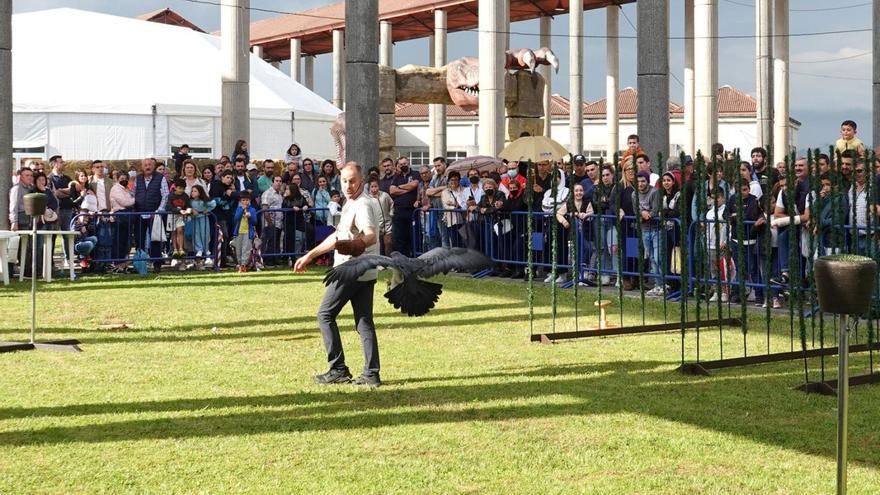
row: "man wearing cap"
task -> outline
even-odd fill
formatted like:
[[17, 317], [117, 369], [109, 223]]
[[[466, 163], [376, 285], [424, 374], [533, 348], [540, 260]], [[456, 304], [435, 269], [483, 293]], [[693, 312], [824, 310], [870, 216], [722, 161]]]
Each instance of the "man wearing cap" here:
[[258, 183], [259, 177], [259, 170], [257, 166], [252, 163], [248, 163], [246, 168], [247, 174], [246, 178], [250, 185], [249, 189], [255, 202], [258, 206], [260, 201], [260, 195], [263, 193]]
[[[584, 201], [591, 202], [593, 191], [595, 187], [595, 179], [588, 174], [588, 162], [585, 156], [581, 154], [573, 156], [574, 170], [573, 169], [574, 177], [573, 184], [581, 184], [584, 191]], [[597, 164], [594, 162], [589, 162], [592, 166], [594, 176], [596, 175]]]
[[174, 167], [175, 175], [178, 177], [182, 176], [183, 170], [183, 162], [188, 159], [192, 159], [189, 153], [190, 149], [188, 144], [183, 144], [179, 147], [178, 151], [173, 154], [172, 158], [174, 163]]

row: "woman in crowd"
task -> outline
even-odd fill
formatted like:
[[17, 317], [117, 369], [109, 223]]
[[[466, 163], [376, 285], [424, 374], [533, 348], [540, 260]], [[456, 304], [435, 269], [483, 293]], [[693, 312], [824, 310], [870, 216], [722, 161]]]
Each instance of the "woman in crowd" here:
[[601, 284], [609, 284], [611, 280], [610, 271], [616, 271], [619, 263], [618, 249], [619, 247], [617, 230], [615, 221], [618, 216], [617, 204], [619, 191], [619, 185], [615, 183], [614, 173], [611, 167], [606, 165], [602, 170], [599, 185], [594, 189], [593, 198], [593, 208], [594, 214], [600, 217], [596, 223], [597, 229], [596, 238], [598, 242], [596, 268], [601, 270]]
[[328, 225], [328, 211], [327, 209], [331, 200], [328, 188], [328, 182], [327, 178], [323, 176], [319, 176], [317, 182], [317, 186], [312, 194], [314, 201], [315, 215], [316, 221], [323, 225]]
[[77, 170], [75, 173], [75, 180], [70, 182], [68, 187], [69, 191], [69, 196], [75, 207], [78, 208], [82, 203], [83, 199], [88, 192], [88, 177], [85, 170]]
[[461, 174], [457, 171], [451, 171], [448, 175], [448, 186], [441, 194], [442, 203], [445, 210], [451, 210], [444, 213], [444, 221], [450, 236], [450, 244], [454, 247], [461, 247], [461, 238], [459, 230], [464, 228], [465, 220], [461, 212], [467, 206], [462, 201]]
[[[497, 182], [491, 178], [482, 178], [483, 195], [477, 205], [477, 210], [482, 220], [481, 226], [491, 226], [492, 232], [485, 232], [484, 236], [491, 235], [498, 239], [509, 229], [509, 221], [506, 223], [500, 221], [500, 212], [504, 205], [506, 198], [503, 192], [499, 191]], [[499, 266], [500, 273], [510, 273], [506, 266]], [[489, 252], [488, 246], [482, 246], [482, 252]], [[487, 237], [484, 242], [490, 242]]]
[[570, 214], [567, 202], [560, 205], [556, 213], [556, 218], [563, 230], [561, 237], [562, 242], [557, 243], [559, 251], [557, 255], [558, 271], [557, 283], [564, 283], [566, 280], [567, 266], [571, 265], [569, 244], [574, 242], [576, 250], [580, 250], [581, 243], [577, 241], [583, 238], [583, 222], [594, 213], [589, 202], [584, 200], [584, 189], [581, 183], [576, 183], [574, 187], [573, 208]]
[[328, 182], [328, 190], [341, 190], [339, 176], [336, 164], [333, 160], [327, 159], [322, 162], [320, 175], [326, 178]]
[[126, 215], [125, 212], [130, 212], [134, 205], [135, 199], [128, 187], [129, 179], [128, 174], [120, 174], [110, 192], [110, 210], [114, 215], [116, 235], [111, 252], [112, 259], [119, 260], [112, 268], [113, 273], [123, 273], [128, 270], [129, 263], [127, 259], [130, 251], [132, 226], [134, 220], [131, 215]]
[[205, 167], [202, 171], [202, 179], [205, 185], [204, 188], [208, 195], [208, 197], [214, 197], [212, 189], [215, 188], [219, 188], [220, 186], [219, 178], [212, 167]]
[[[186, 184], [185, 188], [185, 192], [188, 196], [191, 193], [193, 186], [197, 185], [201, 186], [204, 190], [207, 186], [200, 176], [198, 169], [195, 163], [192, 159], [186, 159], [183, 163], [183, 178]], [[206, 167], [207, 170], [210, 167]]]
[[[673, 261], [680, 274], [682, 260], [679, 252], [678, 257], [673, 256], [677, 249], [680, 232], [680, 224], [674, 220], [680, 218], [681, 194], [675, 176], [672, 172], [666, 172], [661, 176], [660, 183], [661, 187], [660, 214], [663, 219], [663, 235], [665, 235], [665, 246], [664, 259], [666, 274], [672, 274]], [[680, 283], [676, 282], [667, 283], [668, 290], [676, 291]]]
[[[760, 183], [754, 174], [752, 166], [749, 162], [741, 161], [739, 168], [739, 172], [742, 178], [742, 183], [750, 186], [750, 193], [758, 199], [762, 198], [762, 191]], [[734, 185], [736, 181], [734, 177]]]
[[[525, 221], [527, 217], [520, 212], [527, 211], [524, 190], [518, 180], [509, 180], [507, 187], [506, 199], [502, 207], [499, 231], [503, 232], [507, 230], [503, 220], [508, 219], [510, 223], [510, 229], [505, 233], [499, 234], [499, 245], [504, 259], [517, 260], [523, 260], [523, 254], [527, 242], [525, 237], [527, 230]], [[515, 279], [525, 279], [524, 265], [510, 265], [510, 278]]]

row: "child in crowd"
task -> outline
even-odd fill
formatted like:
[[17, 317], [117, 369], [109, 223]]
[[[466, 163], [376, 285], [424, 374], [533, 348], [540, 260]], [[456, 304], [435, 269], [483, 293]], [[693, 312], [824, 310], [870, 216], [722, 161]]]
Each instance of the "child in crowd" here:
[[238, 272], [243, 273], [247, 271], [247, 266], [253, 247], [253, 242], [255, 235], [255, 229], [257, 214], [255, 208], [251, 206], [251, 194], [247, 191], [241, 191], [239, 198], [239, 205], [236, 209], [233, 219], [233, 228], [231, 233], [236, 254], [237, 260]]
[[92, 259], [91, 254], [97, 244], [98, 240], [96, 234], [96, 224], [94, 214], [97, 207], [97, 202], [94, 196], [89, 196], [84, 199], [80, 206], [80, 214], [74, 219], [73, 228], [77, 233], [74, 242], [74, 252], [80, 256], [81, 268], [85, 269], [89, 267]]
[[841, 125], [840, 132], [841, 138], [836, 141], [835, 148], [836, 151], [842, 153], [848, 150], [855, 150], [860, 156], [864, 156], [865, 151], [865, 147], [862, 141], [857, 136], [857, 124], [852, 120], [845, 120]]
[[[728, 230], [728, 224], [725, 220], [725, 207], [726, 193], [722, 188], [716, 188], [714, 196], [714, 202], [706, 205], [708, 210], [705, 215], [706, 223], [706, 237], [710, 279], [714, 281], [720, 279], [722, 284], [720, 297], [722, 302], [728, 302], [729, 288], [726, 284], [726, 270], [721, 270], [722, 266], [727, 267], [725, 254], [727, 250]], [[719, 294], [715, 293], [709, 301], [717, 301]]]
[[211, 266], [213, 266], [210, 249], [210, 230], [208, 213], [214, 209], [215, 205], [214, 200], [209, 200], [206, 192], [201, 185], [193, 185], [190, 194], [190, 206], [192, 217], [192, 232], [193, 246], [196, 256], [195, 265], [198, 270], [204, 270], [205, 266], [205, 261], [203, 256], [207, 258], [207, 263]]
[[185, 247], [185, 230], [186, 217], [190, 212], [190, 197], [185, 193], [186, 183], [184, 179], [178, 178], [173, 181], [174, 190], [168, 197], [168, 207], [171, 214], [168, 218], [169, 229], [172, 233], [172, 240], [173, 254], [172, 267], [179, 264], [178, 258], [182, 258], [186, 256]]
[[338, 225], [341, 214], [341, 208], [342, 194], [337, 190], [332, 190], [330, 193], [330, 201], [327, 206], [328, 210], [327, 215], [327, 225], [334, 227]]

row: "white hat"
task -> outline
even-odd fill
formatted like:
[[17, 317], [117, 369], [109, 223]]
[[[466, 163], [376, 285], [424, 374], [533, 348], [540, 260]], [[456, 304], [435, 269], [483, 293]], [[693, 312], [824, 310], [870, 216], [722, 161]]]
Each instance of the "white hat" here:
[[86, 195], [83, 199], [80, 208], [82, 210], [87, 210], [93, 213], [97, 212], [98, 206], [97, 197], [93, 195]]

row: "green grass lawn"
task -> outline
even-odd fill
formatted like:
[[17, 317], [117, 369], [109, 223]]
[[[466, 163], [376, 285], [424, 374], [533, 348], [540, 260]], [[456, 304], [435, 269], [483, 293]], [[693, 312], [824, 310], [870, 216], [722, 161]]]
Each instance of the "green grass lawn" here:
[[[397, 314], [381, 297], [385, 283], [377, 284], [376, 307], [384, 386], [376, 390], [315, 386], [312, 376], [325, 370], [323, 347], [313, 317], [322, 294], [319, 271], [297, 276], [286, 270], [244, 274], [194, 274], [139, 278], [86, 278], [73, 284], [61, 281], [45, 287], [39, 296], [41, 338], [78, 338], [84, 353], [26, 352], [0, 355], [0, 493], [281, 493], [332, 494], [450, 493], [741, 494], [829, 494], [835, 485], [836, 399], [793, 391], [803, 380], [803, 363], [796, 362], [722, 370], [707, 378], [679, 374], [681, 342], [678, 332], [577, 340], [550, 345], [530, 344], [524, 283], [447, 277], [440, 305], [426, 317], [415, 319]], [[852, 388], [850, 407], [850, 494], [880, 494], [880, 385]], [[29, 323], [29, 284], [0, 288], [0, 340], [24, 340]], [[704, 357], [711, 357], [721, 337], [728, 357], [742, 350], [740, 330], [727, 328], [720, 336], [717, 328], [703, 331]], [[349, 309], [340, 318], [349, 366], [357, 372], [363, 361]], [[549, 289], [541, 286], [536, 295], [535, 329], [550, 329]], [[562, 291], [557, 331], [573, 330], [572, 291]], [[774, 323], [773, 350], [789, 350], [788, 326]], [[582, 296], [580, 326], [594, 324], [593, 293]], [[639, 300], [627, 301], [627, 323], [640, 323]], [[765, 334], [756, 329], [748, 344], [753, 353], [766, 346]], [[663, 321], [660, 305], [652, 301], [647, 308], [648, 322]], [[118, 331], [98, 329], [99, 325], [126, 322], [135, 328]], [[694, 353], [695, 333], [690, 331], [686, 343], [688, 357]], [[762, 330], [763, 314], [751, 313], [750, 323]], [[864, 372], [865, 357], [856, 357], [853, 372]], [[670, 305], [670, 320], [679, 309]]]

